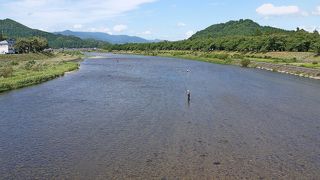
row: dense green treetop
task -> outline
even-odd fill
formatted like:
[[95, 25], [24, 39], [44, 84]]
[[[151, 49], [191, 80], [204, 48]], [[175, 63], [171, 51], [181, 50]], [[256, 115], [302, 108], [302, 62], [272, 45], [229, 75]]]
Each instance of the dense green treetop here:
[[190, 39], [209, 38], [214, 38], [230, 36], [256, 36], [266, 34], [264, 35], [271, 34], [288, 34], [294, 32], [292, 31], [288, 31], [277, 28], [266, 26], [261, 26], [257, 23], [249, 19], [243, 20], [242, 19], [238, 21], [230, 21], [226, 23], [224, 23], [213, 25], [203, 30], [198, 32], [191, 37]]

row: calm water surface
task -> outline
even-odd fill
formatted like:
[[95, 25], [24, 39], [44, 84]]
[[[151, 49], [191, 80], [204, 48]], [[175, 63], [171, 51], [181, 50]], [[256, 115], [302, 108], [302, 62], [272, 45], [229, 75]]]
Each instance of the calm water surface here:
[[[257, 70], [192, 61], [167, 58], [100, 54], [100, 58], [88, 59], [83, 62], [79, 71], [40, 85], [0, 94], [0, 179], [173, 179], [182, 178], [205, 179], [226, 177], [233, 179], [242, 178], [259, 179], [320, 179], [320, 81], [312, 80]], [[185, 93], [188, 88], [191, 92], [191, 101], [188, 105]]]

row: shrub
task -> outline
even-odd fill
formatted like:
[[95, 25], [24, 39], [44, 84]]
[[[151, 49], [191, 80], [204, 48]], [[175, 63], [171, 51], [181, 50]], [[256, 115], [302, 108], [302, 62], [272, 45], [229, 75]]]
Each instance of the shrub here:
[[44, 69], [44, 68], [48, 65], [44, 63], [37, 63], [33, 65], [31, 65], [33, 66], [29, 69], [35, 71], [40, 71]]
[[314, 49], [318, 56], [319, 54], [320, 56], [320, 41], [314, 44]]
[[230, 58], [226, 58], [228, 59], [224, 60], [224, 63], [227, 64], [232, 64], [232, 59]]
[[279, 59], [276, 61], [280, 62], [289, 63], [293, 63], [297, 62], [297, 58], [293, 58], [289, 59]]
[[297, 58], [295, 57], [291, 59], [293, 63], [294, 62], [297, 62]]
[[248, 67], [251, 62], [249, 59], [244, 59], [240, 61], [241, 66], [244, 67]]
[[33, 65], [37, 63], [35, 62], [37, 61], [32, 60], [28, 61], [25, 65], [25, 69], [28, 70], [32, 69]]
[[225, 60], [230, 57], [229, 56], [228, 54], [227, 54], [216, 54], [216, 58]]
[[219, 54], [211, 53], [213, 54], [209, 53], [211, 54], [205, 54], [201, 56], [207, 58], [218, 59], [225, 60], [229, 58], [229, 55], [227, 54]]
[[243, 59], [244, 57], [244, 55], [240, 54], [235, 54], [234, 53], [233, 58], [238, 59]]
[[13, 69], [10, 65], [9, 67], [1, 67], [0, 70], [0, 77], [2, 77], [6, 78], [12, 76], [13, 72]]
[[16, 61], [13, 61], [9, 64], [13, 66], [19, 65], [20, 64]]
[[319, 63], [317, 61], [313, 61], [312, 63], [313, 65], [317, 65]]

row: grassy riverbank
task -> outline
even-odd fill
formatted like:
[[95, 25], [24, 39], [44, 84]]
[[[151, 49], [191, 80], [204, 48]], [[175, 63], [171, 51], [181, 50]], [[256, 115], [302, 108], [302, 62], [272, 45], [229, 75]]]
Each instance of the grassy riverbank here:
[[26, 54], [4, 55], [0, 55], [0, 92], [2, 92], [20, 88], [41, 83], [55, 78], [61, 76], [63, 76], [65, 72], [73, 71], [79, 68], [79, 63], [75, 61], [82, 57], [82, 54], [78, 52], [60, 52], [58, 53], [48, 53]]
[[307, 77], [316, 78], [316, 79], [320, 78], [320, 57], [314, 53], [310, 52], [278, 52], [256, 53], [242, 53], [238, 52], [218, 51], [207, 52], [197, 51], [168, 51], [164, 50], [162, 51], [114, 51], [117, 53], [135, 54], [153, 56], [171, 57], [188, 59], [207, 62], [219, 64], [234, 65], [242, 66], [247, 63], [248, 67], [270, 70], [276, 72], [288, 73]]

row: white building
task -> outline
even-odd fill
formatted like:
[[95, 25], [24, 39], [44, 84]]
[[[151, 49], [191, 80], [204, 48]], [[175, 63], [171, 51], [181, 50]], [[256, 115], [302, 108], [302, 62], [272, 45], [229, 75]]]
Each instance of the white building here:
[[13, 54], [15, 53], [14, 46], [14, 41], [12, 40], [8, 40], [10, 41], [0, 41], [0, 54]]

